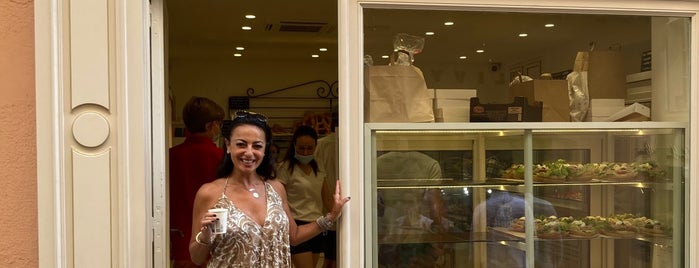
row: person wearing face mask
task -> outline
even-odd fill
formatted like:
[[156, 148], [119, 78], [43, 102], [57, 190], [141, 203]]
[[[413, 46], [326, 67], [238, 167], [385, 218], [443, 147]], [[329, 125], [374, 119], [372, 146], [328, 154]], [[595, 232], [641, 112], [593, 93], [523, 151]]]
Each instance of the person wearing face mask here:
[[191, 235], [192, 211], [196, 193], [200, 186], [216, 178], [216, 169], [223, 156], [223, 151], [216, 146], [215, 142], [221, 134], [221, 123], [225, 116], [224, 109], [212, 100], [207, 98], [194, 96], [184, 106], [182, 116], [186, 129], [187, 134], [184, 142], [169, 149], [169, 181], [170, 223], [171, 259], [174, 267], [180, 268], [199, 267], [191, 262], [189, 251], [189, 239]]
[[[299, 226], [313, 221], [323, 215], [323, 206], [332, 207], [330, 203], [324, 203], [324, 191], [326, 174], [313, 156], [317, 145], [318, 135], [312, 127], [301, 125], [294, 132], [291, 143], [278, 169], [278, 179], [285, 186], [288, 197], [289, 206], [295, 221]], [[291, 247], [291, 257], [295, 268], [314, 268], [317, 264], [324, 245], [323, 235], [318, 235], [302, 244]]]

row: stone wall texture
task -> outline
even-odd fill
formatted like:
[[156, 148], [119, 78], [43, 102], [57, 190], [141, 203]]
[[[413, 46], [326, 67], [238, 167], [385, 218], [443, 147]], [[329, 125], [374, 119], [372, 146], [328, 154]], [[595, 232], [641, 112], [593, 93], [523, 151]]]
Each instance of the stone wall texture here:
[[0, 220], [0, 235], [0, 267], [38, 267], [37, 177], [36, 166], [36, 122], [34, 50], [34, 0], [8, 0], [0, 2]]

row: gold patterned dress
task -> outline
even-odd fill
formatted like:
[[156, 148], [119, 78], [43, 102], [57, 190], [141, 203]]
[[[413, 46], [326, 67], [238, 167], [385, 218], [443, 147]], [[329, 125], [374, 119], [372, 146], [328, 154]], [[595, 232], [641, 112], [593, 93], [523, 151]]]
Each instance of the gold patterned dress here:
[[233, 202], [226, 197], [225, 190], [215, 205], [216, 208], [225, 208], [229, 209], [228, 222], [228, 228], [225, 234], [215, 236], [212, 246], [211, 255], [207, 267], [211, 268], [238, 267], [291, 267], [290, 256], [289, 231], [289, 222], [282, 205], [282, 200], [270, 184], [265, 182], [267, 209], [266, 219], [262, 227], [237, 207]]

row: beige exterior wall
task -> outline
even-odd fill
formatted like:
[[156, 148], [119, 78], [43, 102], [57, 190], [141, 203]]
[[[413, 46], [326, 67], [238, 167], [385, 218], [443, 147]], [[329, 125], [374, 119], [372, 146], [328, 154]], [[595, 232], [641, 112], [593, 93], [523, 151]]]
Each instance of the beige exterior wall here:
[[37, 187], [36, 156], [34, 68], [34, 44], [33, 1], [23, 0], [21, 1], [0, 1], [0, 126], [0, 167], [0, 205], [0, 233], [4, 234], [0, 242], [0, 267], [38, 267]]

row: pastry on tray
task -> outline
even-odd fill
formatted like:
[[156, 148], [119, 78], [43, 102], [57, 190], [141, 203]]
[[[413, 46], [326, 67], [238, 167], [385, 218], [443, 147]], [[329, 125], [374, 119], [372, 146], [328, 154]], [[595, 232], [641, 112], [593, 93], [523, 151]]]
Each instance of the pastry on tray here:
[[505, 178], [511, 179], [522, 180], [524, 179], [524, 165], [522, 164], [513, 164], [502, 173], [502, 177]]
[[592, 225], [588, 225], [588, 224], [581, 220], [575, 220], [570, 223], [568, 227], [569, 237], [574, 238], [593, 238], [598, 236], [599, 234], [598, 230]]
[[564, 220], [560, 220], [555, 216], [550, 216], [543, 219], [541, 224], [537, 225], [536, 236], [541, 239], [560, 239], [565, 238], [568, 234], [568, 222]]

